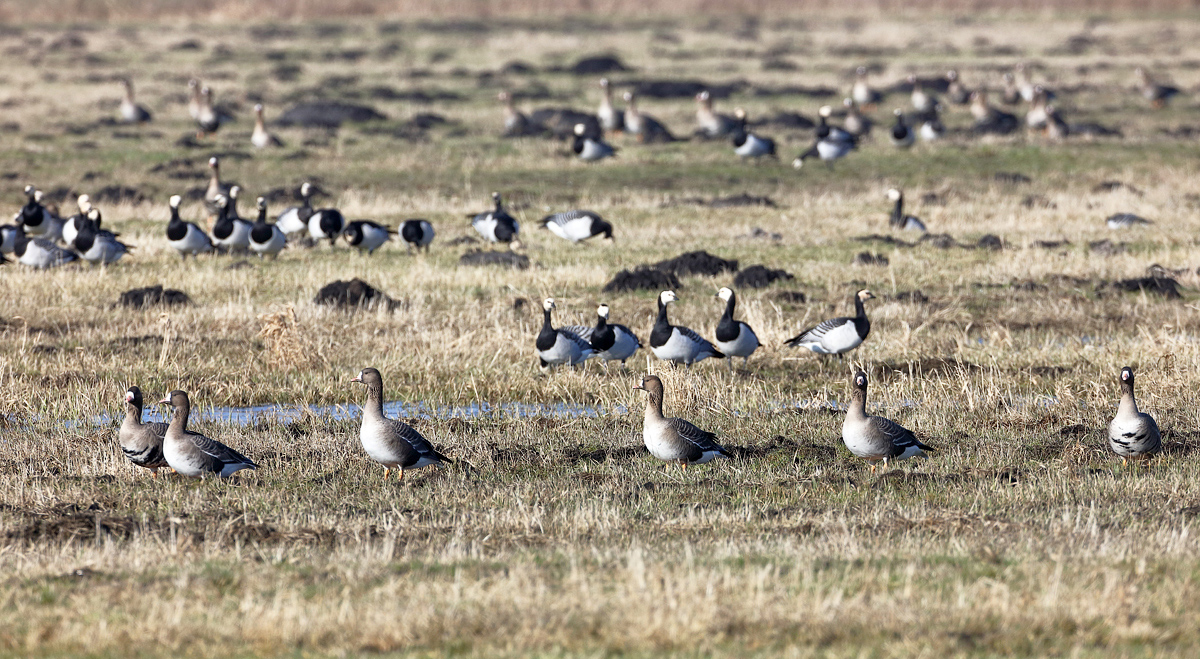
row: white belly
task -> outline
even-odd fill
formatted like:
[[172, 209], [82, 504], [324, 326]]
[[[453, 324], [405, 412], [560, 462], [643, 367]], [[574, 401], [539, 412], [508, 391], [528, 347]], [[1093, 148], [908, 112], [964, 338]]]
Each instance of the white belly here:
[[743, 323], [739, 323], [739, 327], [740, 331], [738, 337], [731, 341], [726, 342], [718, 340], [714, 341], [716, 348], [728, 357], [748, 357], [755, 351], [760, 344], [756, 336], [750, 327]]
[[559, 333], [554, 344], [550, 349], [538, 352], [540, 358], [549, 364], [563, 364], [572, 365], [584, 361], [593, 354], [590, 348], [584, 350], [579, 342], [574, 341]]
[[93, 263], [99, 263], [106, 264], [113, 263], [120, 259], [127, 251], [125, 246], [115, 241], [103, 241], [97, 238], [89, 250], [83, 254], [83, 258]]
[[615, 339], [613, 346], [597, 355], [601, 359], [607, 362], [614, 360], [623, 362], [634, 354], [637, 350], [639, 346], [637, 340], [629, 334], [621, 330], [614, 329]]
[[282, 213], [277, 219], [276, 226], [286, 234], [290, 234], [307, 230], [307, 225], [299, 218], [299, 208], [290, 208]]
[[552, 222], [547, 225], [548, 229], [558, 237], [574, 242], [578, 242], [591, 237], [591, 226], [592, 220], [589, 218], [585, 219], [573, 220], [560, 225]]
[[862, 343], [862, 339], [858, 334], [853, 322], [848, 322], [843, 325], [826, 333], [819, 341], [801, 343], [801, 346], [821, 354], [840, 354], [853, 349]]
[[652, 351], [659, 360], [679, 362], [690, 364], [704, 357], [698, 359], [703, 346], [680, 333], [678, 328], [672, 328], [672, 334], [666, 343], [659, 347], [651, 347]]
[[211, 251], [211, 243], [206, 235], [194, 225], [189, 224], [184, 237], [177, 241], [170, 241], [171, 246], [182, 253], [194, 255], [203, 252]]
[[191, 459], [191, 455], [183, 450], [182, 441], [169, 439], [165, 439], [163, 446], [163, 455], [169, 466], [182, 476], [194, 478], [202, 476], [204, 471], [199, 463]]

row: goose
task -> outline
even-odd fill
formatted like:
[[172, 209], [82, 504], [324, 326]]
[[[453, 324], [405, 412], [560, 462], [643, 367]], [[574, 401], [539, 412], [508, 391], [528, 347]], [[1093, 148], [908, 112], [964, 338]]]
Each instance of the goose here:
[[194, 78], [188, 81], [188, 98], [189, 96], [188, 108], [189, 116], [194, 120], [198, 120], [202, 101], [200, 93], [200, 81]]
[[1031, 109], [1026, 113], [1025, 122], [1027, 128], [1033, 130], [1043, 130], [1047, 123], [1048, 117], [1046, 111], [1047, 100], [1048, 98], [1044, 91], [1040, 86], [1036, 86], [1031, 102]]
[[54, 242], [61, 241], [62, 235], [63, 221], [41, 203], [42, 193], [32, 185], [25, 185], [24, 192], [27, 197], [27, 202], [13, 219], [23, 226], [25, 234]]
[[910, 98], [912, 106], [917, 113], [927, 113], [934, 109], [934, 106], [937, 100], [935, 96], [925, 91], [922, 81], [915, 75], [909, 75], [907, 81], [912, 87]]
[[408, 219], [402, 223], [399, 231], [401, 238], [405, 241], [408, 252], [411, 253], [414, 247], [419, 250], [423, 247], [428, 254], [429, 247], [435, 236], [435, 233], [431, 223], [423, 219]]
[[603, 241], [614, 242], [612, 225], [606, 221], [597, 213], [587, 210], [573, 210], [545, 216], [540, 222], [542, 227], [547, 229], [556, 236], [575, 244], [595, 236], [603, 235]]
[[618, 360], [624, 366], [626, 362], [642, 345], [639, 338], [626, 326], [618, 324], [612, 324], [608, 322], [610, 310], [607, 304], [600, 304], [597, 309], [597, 323], [592, 330], [589, 342], [592, 348], [594, 356], [602, 360], [606, 367], [609, 361]]
[[623, 96], [627, 106], [625, 110], [624, 119], [625, 130], [636, 137], [640, 143], [666, 142], [673, 142], [677, 140], [664, 125], [651, 115], [640, 113], [637, 107], [635, 93], [627, 90]]
[[237, 251], [244, 252], [250, 248], [250, 237], [253, 227], [252, 223], [235, 216], [232, 193], [238, 186], [234, 186], [231, 190], [231, 196], [218, 195], [217, 202], [220, 209], [217, 221], [213, 224], [211, 238], [214, 245], [232, 252]]
[[73, 245], [78, 232], [80, 228], [89, 222], [89, 213], [92, 208], [89, 195], [85, 194], [80, 194], [77, 199], [78, 213], [63, 220], [61, 231], [63, 242], [69, 246]]
[[1046, 117], [1045, 134], [1050, 140], [1060, 141], [1068, 137], [1070, 130], [1069, 126], [1059, 113], [1054, 104], [1048, 104], [1045, 109]]
[[30, 238], [22, 232], [16, 235], [14, 239], [13, 255], [23, 264], [38, 269], [48, 269], [79, 260], [79, 256], [75, 253], [57, 246], [56, 244], [45, 238]]
[[255, 120], [255, 125], [251, 137], [251, 144], [257, 148], [282, 147], [286, 145], [274, 135], [266, 130], [264, 119], [264, 107], [261, 103], [254, 106]]
[[217, 132], [223, 122], [228, 120], [227, 116], [217, 111], [213, 104], [213, 92], [208, 86], [201, 86], [200, 93], [199, 111], [195, 119], [198, 129], [197, 138], [202, 138]]
[[679, 300], [673, 290], [661, 291], [658, 301], [658, 314], [650, 336], [650, 349], [658, 359], [675, 363], [682, 363], [689, 367], [694, 363], [710, 357], [721, 358], [726, 356], [694, 331], [687, 327], [671, 325], [668, 319], [667, 304]]
[[144, 106], [137, 104], [134, 98], [134, 89], [132, 80], [126, 78], [122, 80], [124, 90], [124, 94], [119, 107], [119, 117], [121, 122], [133, 124], [136, 123], [145, 123], [151, 121], [152, 115]]
[[837, 160], [843, 157], [857, 146], [856, 139], [845, 130], [827, 125], [827, 119], [831, 114], [832, 110], [830, 106], [822, 106], [819, 111], [820, 120], [815, 135], [815, 142], [810, 149], [800, 154], [793, 162], [793, 167], [801, 170], [805, 159], [812, 157], [818, 157], [829, 166]]
[[895, 122], [890, 131], [889, 136], [891, 143], [895, 146], [902, 148], [910, 147], [914, 142], [914, 132], [905, 124], [905, 118], [901, 109], [898, 108], [894, 110]]
[[1046, 89], [1041, 85], [1034, 84], [1031, 79], [1030, 68], [1027, 64], [1022, 62], [1017, 64], [1015, 68], [1016, 73], [1015, 86], [1021, 99], [1027, 102], [1032, 103], [1039, 92], [1045, 95], [1047, 100], [1052, 100], [1056, 94]]
[[958, 72], [952, 68], [946, 73], [947, 87], [945, 96], [952, 102], [957, 105], [962, 105], [967, 104], [970, 100], [970, 94], [966, 88], [961, 83]]
[[504, 112], [504, 131], [503, 135], [506, 137], [516, 137], [530, 135], [533, 131], [532, 126], [530, 121], [526, 115], [515, 109], [512, 97], [510, 93], [506, 91], [501, 91], [498, 95], [498, 100], [502, 103]]
[[590, 162], [598, 161], [615, 155], [616, 149], [599, 138], [594, 138], [587, 135], [587, 128], [583, 123], [575, 124], [572, 150], [581, 161]]
[[1002, 101], [1007, 105], [1015, 105], [1022, 101], [1020, 91], [1015, 81], [1014, 75], [1010, 72], [1005, 72], [1003, 76], [1004, 90], [1003, 88]]
[[845, 109], [845, 116], [843, 123], [845, 130], [856, 138], [860, 138], [870, 133], [874, 123], [869, 118], [862, 115], [856, 103], [850, 98], [843, 99], [843, 105]]
[[299, 190], [302, 201], [301, 206], [291, 207], [282, 212], [277, 218], [276, 223], [279, 229], [287, 235], [308, 230], [308, 221], [314, 212], [311, 203], [311, 197], [313, 193], [313, 189], [310, 183], [306, 182], [301, 185]]
[[364, 220], [357, 220], [347, 224], [342, 233], [348, 244], [361, 250], [365, 250], [369, 256], [377, 249], [390, 240], [395, 232], [388, 228], [372, 221]]
[[1106, 224], [1108, 228], [1114, 230], [1131, 228], [1140, 225], [1149, 225], [1154, 223], [1132, 213], [1117, 213], [1106, 218]]
[[922, 117], [922, 122], [919, 130], [919, 134], [922, 140], [928, 142], [939, 140], [945, 134], [945, 128], [940, 119], [939, 113], [941, 108], [940, 103], [934, 103], [933, 108]]
[[851, 98], [859, 105], [865, 107], [872, 107], [876, 105], [880, 102], [882, 97], [879, 92], [871, 88], [868, 81], [868, 69], [862, 65], [856, 68], [856, 79], [851, 90]]
[[875, 297], [868, 289], [858, 290], [854, 298], [856, 313], [855, 317], [840, 317], [826, 320], [786, 341], [785, 345], [806, 348], [817, 354], [835, 354], [840, 358], [845, 353], [857, 348], [868, 336], [870, 329], [870, 324], [865, 311], [864, 302]]
[[100, 214], [98, 209], [92, 208], [89, 212], [89, 220], [78, 231], [72, 244], [75, 249], [84, 259], [93, 264], [98, 263], [104, 265], [115, 263], [129, 251], [129, 247], [117, 240], [115, 235], [110, 232], [99, 230]]
[[1134, 373], [1130, 367], [1123, 367], [1120, 373], [1120, 380], [1122, 392], [1117, 413], [1109, 425], [1108, 431], [1111, 449], [1126, 463], [1129, 459], [1138, 459], [1148, 457], [1162, 450], [1160, 430], [1152, 416], [1139, 411], [1134, 394]]
[[769, 138], [759, 136], [747, 130], [747, 114], [742, 108], [736, 108], [735, 113], [737, 125], [731, 139], [735, 154], [743, 158], [759, 158], [763, 156], [777, 157], [775, 141]]
[[131, 386], [127, 391], [125, 397], [125, 415], [118, 432], [119, 443], [125, 455], [135, 465], [151, 470], [152, 476], [158, 478], [158, 469], [169, 466], [163, 454], [164, 437], [168, 429], [168, 424], [159, 422], [142, 423], [143, 405], [143, 396], [139, 387]]
[[269, 254], [276, 258], [286, 243], [286, 237], [282, 230], [276, 225], [267, 223], [267, 205], [264, 197], [258, 197], [256, 201], [258, 212], [257, 220], [251, 228], [250, 237], [250, 249], [260, 257]]
[[602, 91], [602, 96], [597, 111], [597, 117], [602, 130], [612, 133], [624, 131], [624, 113], [616, 109], [612, 102], [612, 94], [610, 82], [607, 78], [600, 78], [599, 85]]
[[517, 237], [519, 232], [519, 224], [503, 207], [500, 192], [493, 192], [492, 196], [495, 206], [494, 210], [470, 215], [471, 223], [475, 230], [490, 242], [497, 243], [508, 243], [516, 247], [520, 247], [520, 242]]
[[238, 205], [241, 189], [239, 185], [232, 185], [230, 188], [228, 197], [229, 197], [227, 212], [230, 218], [236, 220], [245, 220], [240, 215], [238, 211]]
[[881, 416], [868, 416], [865, 410], [868, 379], [864, 371], [857, 371], [852, 382], [854, 389], [842, 428], [842, 439], [847, 448], [857, 457], [867, 460], [873, 473], [881, 460], [885, 469], [890, 461], [898, 461], [924, 455], [935, 450], [916, 439], [913, 433], [891, 420]]
[[218, 157], [212, 156], [209, 160], [208, 165], [211, 171], [209, 183], [205, 190], [204, 199], [205, 206], [209, 213], [215, 216], [221, 211], [221, 207], [218, 202], [218, 197], [224, 196], [228, 198], [232, 186], [228, 183], [222, 182], [220, 176], [220, 162]]
[[700, 134], [709, 138], [719, 138], [736, 135], [739, 131], [744, 132], [745, 128], [744, 122], [734, 117], [714, 112], [712, 108], [712, 100], [710, 92], [706, 90], [698, 93], [695, 97], [698, 106], [696, 114]]
[[1016, 116], [999, 110], [991, 106], [988, 102], [987, 93], [981, 89], [971, 93], [970, 111], [975, 120], [972, 130], [977, 134], [990, 134], [1005, 135], [1010, 134], [1018, 130], [1020, 124]]
[[759, 347], [760, 343], [752, 328], [745, 322], [733, 320], [733, 316], [737, 303], [736, 294], [731, 288], [722, 287], [715, 296], [726, 302], [724, 311], [717, 325], [715, 335], [715, 346], [726, 358], [730, 371], [734, 370], [732, 359], [739, 356], [743, 357], [743, 368], [747, 365], [748, 359]]
[[403, 480], [405, 469], [419, 469], [432, 465], [454, 463], [452, 459], [439, 452], [416, 430], [402, 421], [386, 417], [383, 410], [383, 385], [381, 373], [376, 368], [365, 368], [349, 382], [365, 385], [368, 397], [362, 408], [363, 414], [360, 430], [360, 442], [369, 457], [384, 466], [383, 479], [387, 479], [392, 469], [397, 469], [397, 481]]
[[926, 228], [923, 222], [917, 217], [910, 215], [905, 215], [903, 211], [903, 204], [904, 202], [903, 193], [895, 188], [887, 190], [887, 198], [895, 203], [889, 221], [889, 225], [894, 228], [904, 230], [913, 230], [921, 232], [925, 232]]
[[0, 254], [10, 254], [14, 251], [17, 238], [24, 235], [23, 227], [18, 224], [6, 224], [0, 226]]
[[1158, 84], [1143, 67], [1136, 67], [1135, 74], [1139, 93], [1156, 109], [1164, 108], [1170, 99], [1180, 93], [1179, 89], [1173, 86]]
[[543, 301], [544, 321], [535, 343], [541, 369], [546, 372], [554, 366], [564, 364], [571, 366], [584, 362], [595, 354], [589, 340], [592, 328], [580, 326], [566, 326], [555, 329], [551, 322], [551, 310], [557, 307], [553, 298], [548, 298]]
[[337, 238], [345, 228], [346, 222], [341, 212], [334, 208], [327, 208], [314, 210], [308, 220], [308, 229], [310, 237], [315, 241], [328, 238], [332, 249]]
[[184, 260], [189, 255], [196, 256], [197, 254], [211, 251], [213, 247], [211, 239], [200, 227], [193, 223], [183, 221], [180, 217], [178, 208], [182, 198], [178, 195], [173, 195], [169, 200], [171, 215], [166, 231], [170, 246], [178, 251]]
[[190, 412], [190, 401], [187, 393], [181, 390], [174, 390], [159, 403], [173, 407], [174, 414], [163, 437], [163, 455], [168, 464], [176, 473], [189, 478], [196, 478], [211, 474], [226, 478], [243, 469], [257, 469], [258, 465], [238, 452], [222, 443], [187, 429], [187, 423]]
[[701, 429], [684, 419], [665, 417], [662, 410], [664, 387], [659, 377], [647, 374], [633, 389], [645, 391], [647, 395], [643, 429], [643, 438], [645, 446], [654, 457], [667, 463], [678, 462], [683, 470], [690, 464], [702, 464], [717, 459], [731, 459], [729, 452], [718, 443], [716, 435]]

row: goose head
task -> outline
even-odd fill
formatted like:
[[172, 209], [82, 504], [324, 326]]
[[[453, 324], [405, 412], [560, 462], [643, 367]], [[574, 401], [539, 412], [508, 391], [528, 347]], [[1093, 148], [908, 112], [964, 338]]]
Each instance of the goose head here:
[[229, 192], [229, 196], [231, 200], [237, 200], [239, 196], [241, 190], [240, 186], [235, 185], [230, 188]]
[[642, 378], [641, 382], [633, 387], [633, 389], [646, 391], [651, 398], [661, 400], [663, 393], [663, 385], [661, 381], [657, 376], [651, 375], [647, 375]]
[[893, 188], [888, 190], [886, 194], [888, 199], [894, 202], [900, 200], [903, 194], [897, 189]]
[[174, 390], [168, 394], [161, 400], [157, 403], [164, 405], [169, 405], [175, 408], [184, 408], [189, 407], [189, 398], [187, 393], [181, 390]]
[[546, 298], [543, 302], [543, 310], [547, 312], [551, 311], [552, 309], [556, 308], [556, 304], [554, 298]]
[[178, 209], [183, 198], [179, 195], [174, 195], [169, 198], [169, 204], [172, 209]]
[[374, 368], [369, 367], [361, 370], [358, 375], [351, 379], [350, 382], [363, 384], [369, 387], [377, 387], [382, 388], [382, 378], [380, 372]]
[[135, 386], [131, 386], [127, 391], [125, 395], [125, 399], [126, 403], [135, 406], [140, 409], [143, 405], [143, 395], [139, 387]]
[[1122, 368], [1120, 375], [1120, 379], [1123, 384], [1127, 383], [1128, 385], [1133, 386], [1135, 378], [1134, 373], [1131, 367], [1126, 366]]
[[581, 123], [577, 123], [574, 127], [573, 131], [575, 135], [582, 137], [586, 131], [586, 126]]
[[734, 115], [737, 120], [741, 121], [745, 121], [747, 117], [747, 113], [744, 109], [739, 107], [740, 108], [735, 108]]
[[853, 378], [853, 383], [855, 388], [860, 391], [865, 392], [868, 385], [868, 379], [866, 373], [860, 370], [861, 371], [856, 372]]
[[665, 305], [671, 302], [677, 301], [678, 299], [676, 295], [673, 291], [667, 290], [661, 292], [659, 298], [661, 304]]
[[826, 105], [820, 107], [818, 111], [819, 116], [823, 118], [828, 119], [832, 114], [832, 110], [831, 106]]
[[597, 309], [597, 315], [607, 321], [609, 317], [610, 311], [609, 306], [605, 304], [600, 304]]
[[731, 288], [727, 287], [721, 287], [715, 296], [722, 300], [727, 302], [735, 296], [734, 292]]
[[870, 291], [866, 289], [862, 289], [857, 292], [856, 297], [860, 300], [864, 302], [871, 299], [875, 299], [876, 296]]
[[215, 156], [211, 156], [208, 162], [208, 166], [214, 170], [219, 170], [219, 159]]
[[86, 216], [87, 218], [98, 226], [101, 221], [101, 214], [98, 208], [92, 207], [87, 211]]
[[92, 205], [90, 201], [90, 196], [86, 194], [81, 194], [77, 199], [77, 205], [81, 213], [87, 213], [87, 211], [91, 209]]
[[261, 118], [264, 110], [264, 106], [260, 103], [257, 103], [253, 109], [256, 115]]
[[256, 207], [260, 210], [266, 210], [266, 201], [264, 197], [260, 196], [256, 200]]
[[306, 182], [301, 185], [300, 189], [300, 193], [303, 198], [311, 197], [312, 191], [312, 187], [310, 183]]
[[858, 66], [856, 69], [856, 77], [860, 80], [865, 80], [868, 74], [868, 69], [864, 66]]

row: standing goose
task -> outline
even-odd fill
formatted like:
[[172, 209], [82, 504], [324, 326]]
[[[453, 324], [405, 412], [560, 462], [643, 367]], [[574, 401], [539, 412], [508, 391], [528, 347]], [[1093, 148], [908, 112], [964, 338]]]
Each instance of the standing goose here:
[[865, 410], [868, 379], [864, 372], [858, 370], [853, 379], [854, 390], [842, 429], [843, 442], [852, 454], [869, 462], [873, 474], [878, 462], [882, 461], [885, 470], [891, 460], [902, 460], [923, 455], [934, 450], [917, 439], [913, 433], [891, 420], [880, 416], [868, 416]]
[[845, 109], [845, 117], [843, 124], [846, 131], [857, 138], [860, 138], [870, 133], [873, 126], [871, 119], [863, 115], [860, 111], [856, 103], [850, 98], [843, 99], [843, 105]]
[[209, 183], [205, 190], [204, 201], [206, 208], [211, 215], [215, 216], [221, 211], [221, 207], [218, 202], [218, 197], [224, 196], [228, 198], [232, 185], [221, 181], [220, 174], [220, 163], [218, 157], [214, 156], [209, 159], [208, 165], [211, 171]]
[[170, 199], [171, 217], [166, 229], [166, 233], [170, 246], [178, 251], [184, 260], [189, 255], [196, 256], [197, 254], [211, 251], [213, 247], [211, 239], [200, 227], [193, 223], [183, 221], [179, 214], [179, 205], [182, 199], [179, 195], [173, 195]]
[[264, 197], [257, 197], [258, 218], [250, 230], [250, 249], [260, 257], [269, 254], [276, 258], [286, 243], [286, 237], [282, 230], [276, 225], [267, 223], [267, 205]]
[[25, 185], [24, 192], [27, 197], [27, 202], [16, 215], [14, 220], [23, 226], [25, 234], [55, 242], [62, 239], [63, 222], [41, 203], [41, 192], [32, 185]]
[[142, 423], [143, 397], [140, 387], [132, 386], [127, 391], [125, 397], [125, 416], [119, 429], [118, 438], [122, 450], [133, 464], [151, 470], [153, 477], [157, 478], [158, 469], [169, 466], [163, 454], [164, 437], [168, 429], [168, 424], [159, 422]]
[[100, 217], [99, 209], [93, 208], [89, 211], [89, 220], [78, 231], [73, 242], [73, 246], [83, 258], [93, 264], [98, 263], [104, 265], [115, 263], [128, 252], [129, 247], [117, 240], [115, 235], [110, 232], [98, 229]]
[[1011, 72], [1006, 72], [1003, 76], [1004, 88], [1002, 96], [1003, 103], [1007, 105], [1015, 105], [1022, 100], [1020, 91]]
[[151, 114], [144, 106], [137, 104], [134, 98], [134, 89], [132, 81], [128, 78], [122, 80], [124, 90], [124, 94], [119, 109], [119, 114], [120, 120], [124, 123], [145, 123], [151, 121], [152, 117]]
[[963, 105], [970, 101], [970, 94], [966, 88], [961, 83], [958, 72], [952, 68], [946, 74], [947, 85], [946, 96], [952, 104]]
[[777, 157], [775, 141], [771, 139], [759, 136], [747, 130], [747, 114], [742, 108], [735, 108], [736, 125], [731, 137], [731, 141], [737, 155], [743, 158], [759, 158], [763, 156]]
[[923, 222], [917, 217], [910, 215], [905, 215], [903, 211], [903, 193], [895, 188], [887, 190], [887, 197], [895, 203], [889, 221], [889, 225], [894, 228], [904, 230], [912, 230], [925, 232], [926, 228]]
[[702, 464], [718, 458], [731, 459], [731, 454], [717, 442], [716, 434], [702, 430], [684, 419], [665, 417], [662, 410], [664, 388], [660, 379], [653, 375], [647, 375], [633, 388], [645, 391], [647, 395], [643, 431], [644, 445], [654, 457], [667, 463], [678, 462], [683, 470], [690, 464]]
[[251, 137], [251, 142], [253, 146], [257, 148], [282, 147], [284, 146], [283, 142], [274, 135], [266, 130], [264, 118], [264, 107], [261, 103], [254, 106], [255, 120], [255, 125]]
[[904, 115], [902, 110], [898, 108], [894, 110], [895, 122], [890, 131], [889, 136], [891, 143], [895, 146], [903, 148], [910, 147], [914, 142], [914, 132], [906, 125]]
[[[218, 218], [212, 228], [212, 241], [215, 245], [231, 252], [239, 251], [244, 252], [250, 248], [250, 237], [253, 227], [251, 223], [236, 216], [233, 198], [219, 195], [217, 201], [219, 209]], [[238, 189], [235, 185], [231, 190], [231, 194]]]
[[553, 298], [548, 298], [543, 301], [544, 319], [543, 325], [536, 339], [535, 345], [541, 368], [545, 371], [557, 365], [565, 364], [572, 366], [583, 362], [593, 356], [594, 351], [589, 342], [591, 328], [579, 326], [566, 326], [555, 329], [551, 321], [551, 312], [556, 306]]
[[573, 210], [545, 216], [541, 221], [541, 226], [560, 238], [577, 244], [594, 236], [603, 235], [603, 240], [613, 242], [613, 227], [598, 214], [588, 210]]
[[926, 113], [934, 109], [934, 106], [937, 100], [935, 96], [925, 91], [923, 84], [917, 76], [913, 75], [909, 75], [907, 79], [912, 89], [910, 97], [911, 102], [914, 109], [917, 113]]
[[520, 242], [517, 238], [519, 231], [519, 224], [503, 207], [501, 196], [499, 192], [493, 192], [492, 196], [495, 206], [493, 210], [471, 215], [471, 223], [474, 229], [491, 243], [511, 243], [514, 248], [520, 246]]
[[403, 480], [405, 469], [418, 469], [433, 465], [453, 463], [452, 459], [440, 453], [417, 431], [402, 421], [386, 417], [383, 410], [383, 384], [380, 372], [374, 368], [365, 368], [349, 382], [363, 384], [367, 391], [367, 400], [362, 408], [363, 416], [360, 431], [360, 441], [369, 457], [384, 466], [383, 480], [387, 479], [392, 469], [398, 470], [397, 481]]
[[194, 120], [198, 120], [200, 114], [201, 102], [200, 87], [200, 81], [194, 78], [188, 81], [188, 108], [189, 116]]
[[342, 213], [337, 208], [316, 209], [308, 219], [308, 229], [310, 237], [315, 241], [323, 239], [329, 240], [331, 248], [345, 227], [346, 223]]
[[300, 206], [288, 208], [279, 215], [276, 221], [277, 227], [287, 235], [308, 230], [308, 221], [314, 212], [311, 203], [311, 198], [314, 191], [310, 183], [306, 182], [301, 185], [299, 190], [302, 202]]
[[429, 246], [435, 237], [435, 233], [431, 223], [423, 219], [409, 219], [404, 221], [401, 225], [399, 233], [406, 244], [407, 251], [411, 253], [414, 247], [419, 250], [423, 248], [428, 254]]
[[706, 90], [696, 94], [697, 110], [696, 115], [699, 128], [699, 133], [705, 137], [711, 138], [734, 137], [740, 128], [744, 132], [744, 122], [735, 117], [714, 112], [712, 108], [712, 100], [710, 92]]
[[599, 138], [587, 135], [587, 128], [583, 123], [575, 124], [572, 150], [580, 160], [587, 162], [598, 161], [615, 155], [616, 149]]
[[678, 300], [674, 291], [661, 291], [658, 301], [658, 314], [650, 336], [650, 348], [658, 359], [675, 363], [683, 363], [689, 367], [694, 363], [710, 357], [723, 358], [724, 354], [690, 328], [671, 325], [668, 319], [667, 305]]
[[198, 129], [197, 138], [202, 138], [216, 133], [222, 124], [229, 120], [228, 116], [220, 112], [214, 107], [212, 90], [204, 85], [200, 90], [199, 112], [195, 118]]
[[1152, 222], [1132, 213], [1117, 213], [1106, 218], [1106, 224], [1108, 228], [1114, 230], [1131, 228], [1136, 226], [1153, 224]]
[[1139, 459], [1148, 457], [1162, 450], [1160, 431], [1155, 421], [1150, 415], [1139, 411], [1134, 394], [1134, 373], [1130, 367], [1124, 367], [1120, 374], [1122, 392], [1117, 413], [1109, 426], [1110, 446], [1115, 453], [1122, 457], [1124, 464], [1130, 459]]
[[389, 228], [368, 220], [357, 220], [347, 224], [342, 233], [349, 245], [365, 251], [370, 255], [377, 249], [390, 240], [391, 236], [395, 233]]
[[1143, 67], [1136, 67], [1135, 73], [1139, 93], [1156, 109], [1164, 108], [1170, 99], [1179, 94], [1180, 90], [1176, 87], [1157, 83]]
[[843, 157], [856, 147], [856, 138], [843, 129], [828, 125], [827, 120], [831, 115], [833, 109], [829, 106], [822, 106], [819, 110], [819, 123], [815, 133], [815, 141], [812, 147], [798, 156], [793, 162], [793, 168], [801, 169], [806, 159], [812, 157], [817, 157], [828, 165]]
[[503, 104], [504, 118], [504, 137], [517, 137], [529, 135], [534, 132], [533, 127], [527, 116], [514, 108], [512, 96], [508, 91], [501, 91], [498, 95], [498, 99]]
[[1026, 102], [1032, 103], [1037, 91], [1036, 86], [1031, 79], [1028, 65], [1023, 62], [1020, 62], [1015, 65], [1016, 81], [1015, 86], [1022, 100]]
[[862, 65], [856, 68], [856, 79], [852, 87], [851, 96], [855, 103], [868, 109], [878, 104], [882, 98], [881, 94], [877, 91], [871, 88], [868, 79], [868, 69]]
[[22, 264], [39, 269], [46, 269], [60, 266], [78, 260], [78, 255], [57, 245], [49, 240], [42, 238], [29, 238], [22, 232], [15, 235], [13, 253]]
[[607, 362], [617, 360], [624, 366], [627, 359], [631, 357], [642, 345], [639, 339], [628, 327], [618, 324], [609, 324], [608, 320], [610, 311], [608, 305], [602, 304], [597, 307], [598, 320], [596, 326], [592, 330], [589, 342], [594, 352], [594, 356], [602, 360], [607, 368]]
[[624, 93], [624, 99], [627, 105], [624, 116], [625, 130], [636, 137], [639, 142], [643, 143], [666, 142], [678, 141], [663, 124], [651, 115], [640, 113], [636, 104], [636, 97], [632, 90]]
[[170, 467], [182, 476], [196, 478], [211, 474], [226, 478], [243, 469], [258, 469], [254, 462], [222, 443], [187, 429], [187, 423], [190, 412], [190, 404], [187, 392], [176, 390], [159, 402], [174, 407], [174, 415], [164, 435], [163, 455]]
[[864, 302], [875, 297], [868, 289], [858, 290], [854, 298], [856, 313], [855, 317], [840, 317], [826, 320], [786, 341], [785, 345], [806, 348], [817, 354], [834, 354], [840, 357], [845, 353], [858, 347], [869, 334], [870, 324], [865, 311]]
[[597, 118], [602, 130], [611, 133], [621, 132], [624, 128], [624, 113], [616, 109], [612, 102], [612, 93], [609, 80], [605, 78], [600, 78], [599, 85], [602, 91], [602, 97], [597, 110]]
[[63, 220], [61, 231], [63, 242], [70, 246], [73, 245], [79, 229], [89, 222], [89, 213], [92, 209], [89, 195], [85, 194], [80, 194], [77, 199], [78, 213]]
[[945, 134], [945, 127], [941, 120], [939, 115], [942, 104], [935, 102], [930, 110], [923, 115], [921, 125], [919, 129], [919, 134], [922, 140], [928, 142], [939, 140]]
[[739, 356], [743, 357], [743, 366], [746, 367], [749, 358], [761, 344], [753, 330], [746, 322], [733, 320], [733, 315], [736, 308], [736, 293], [728, 287], [722, 287], [715, 296], [727, 302], [724, 311], [716, 327], [715, 344], [718, 350], [726, 356], [729, 369], [733, 370], [732, 358]]

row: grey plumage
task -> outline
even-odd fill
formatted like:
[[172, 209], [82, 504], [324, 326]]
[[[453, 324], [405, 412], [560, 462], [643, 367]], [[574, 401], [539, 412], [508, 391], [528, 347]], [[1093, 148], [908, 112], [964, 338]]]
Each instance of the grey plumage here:
[[651, 454], [660, 460], [679, 463], [683, 467], [689, 464], [702, 464], [718, 458], [728, 459], [732, 456], [718, 442], [715, 434], [701, 429], [684, 419], [665, 417], [662, 411], [664, 388], [658, 376], [648, 375], [634, 389], [644, 390], [647, 395], [643, 432], [644, 443]]
[[877, 462], [883, 461], [885, 468], [890, 460], [902, 460], [921, 455], [933, 449], [919, 441], [911, 431], [885, 417], [867, 415], [865, 409], [868, 380], [864, 372], [858, 371], [852, 381], [854, 389], [842, 430], [843, 442], [853, 454], [868, 461], [873, 472]]
[[1155, 420], [1148, 414], [1139, 411], [1134, 394], [1134, 375], [1131, 367], [1123, 367], [1120, 376], [1122, 393], [1117, 413], [1109, 426], [1110, 448], [1124, 460], [1144, 458], [1162, 451], [1161, 435]]
[[365, 450], [370, 457], [384, 466], [384, 480], [388, 477], [391, 469], [398, 469], [397, 480], [403, 479], [404, 469], [417, 469], [432, 465], [453, 462], [451, 459], [438, 452], [420, 433], [402, 421], [385, 417], [383, 410], [383, 387], [381, 373], [375, 368], [364, 368], [351, 382], [361, 383], [367, 388], [367, 400], [363, 407], [363, 418], [360, 430], [360, 440]]

